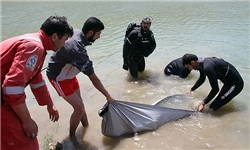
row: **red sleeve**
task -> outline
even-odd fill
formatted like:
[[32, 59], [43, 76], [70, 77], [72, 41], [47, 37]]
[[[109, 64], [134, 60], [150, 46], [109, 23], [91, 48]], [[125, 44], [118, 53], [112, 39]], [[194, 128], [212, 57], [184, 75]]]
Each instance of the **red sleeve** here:
[[[12, 49], [9, 50], [13, 51], [14, 55], [10, 55], [9, 59], [13, 60], [10, 68], [4, 79], [2, 88], [10, 89], [14, 87], [17, 87], [18, 91], [11, 91], [11, 93], [4, 93], [4, 100], [8, 102], [11, 105], [18, 105], [25, 102], [26, 96], [24, 90], [24, 88], [29, 80], [35, 75], [38, 70], [40, 70], [38, 66], [41, 65], [41, 60], [43, 64], [43, 56], [44, 50], [40, 43], [35, 41], [31, 41], [26, 40], [22, 41], [18, 41], [20, 42], [18, 46]], [[30, 61], [30, 58], [36, 58], [32, 60], [34, 61]], [[19, 90], [23, 88], [23, 91]]]
[[39, 105], [46, 105], [52, 102], [52, 100], [47, 87], [43, 78], [42, 74], [40, 72], [32, 81], [30, 85], [31, 90], [35, 97]]

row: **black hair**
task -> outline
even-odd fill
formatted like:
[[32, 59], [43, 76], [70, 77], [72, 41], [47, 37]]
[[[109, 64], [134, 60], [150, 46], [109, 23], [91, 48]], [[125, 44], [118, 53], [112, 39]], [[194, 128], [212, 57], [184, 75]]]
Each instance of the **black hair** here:
[[82, 31], [85, 35], [88, 31], [93, 30], [95, 32], [96, 32], [100, 31], [104, 29], [104, 25], [99, 19], [94, 17], [91, 17], [87, 19], [84, 24], [82, 28]]
[[68, 34], [70, 37], [73, 36], [73, 28], [68, 24], [67, 19], [66, 17], [62, 16], [63, 17], [57, 16], [50, 16], [49, 18], [45, 20], [40, 29], [40, 30], [44, 31], [46, 35], [51, 36], [55, 33], [57, 33], [59, 39], [61, 39], [64, 35]]
[[186, 64], [191, 64], [191, 61], [197, 61], [198, 59], [198, 57], [196, 55], [192, 54], [185, 54], [182, 58], [182, 63], [184, 67]]

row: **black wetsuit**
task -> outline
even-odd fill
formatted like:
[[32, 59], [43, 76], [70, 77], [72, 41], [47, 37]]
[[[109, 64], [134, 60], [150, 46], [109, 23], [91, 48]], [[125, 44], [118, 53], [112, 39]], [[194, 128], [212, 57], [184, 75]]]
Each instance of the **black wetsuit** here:
[[141, 27], [140, 27], [133, 30], [124, 41], [123, 50], [124, 64], [128, 66], [131, 75], [136, 78], [138, 77], [138, 71], [141, 72], [145, 70], [145, 62], [144, 57], [148, 57], [155, 49], [156, 48], [156, 44], [153, 33], [151, 30], [144, 32], [142, 31]]
[[[206, 104], [208, 103], [215, 97], [218, 92], [219, 92], [217, 96], [211, 104], [210, 107], [211, 109], [216, 110], [227, 103], [231, 100], [238, 94], [240, 93], [243, 88], [244, 84], [244, 82], [242, 78], [239, 73], [233, 65], [223, 60], [224, 59], [218, 58], [213, 57], [211, 58], [205, 58], [200, 64], [200, 66], [198, 70], [200, 71], [200, 76], [196, 83], [195, 84], [191, 89], [193, 91], [203, 84], [207, 76], [209, 80], [209, 82], [212, 88], [208, 95], [204, 100], [205, 105]], [[219, 87], [217, 79], [222, 80], [220, 81], [224, 84], [221, 90], [219, 91]]]
[[178, 58], [174, 60], [173, 60], [165, 67], [164, 72], [167, 75], [172, 75], [170, 74], [177, 75], [182, 78], [185, 78], [190, 74], [191, 70], [190, 70], [184, 66], [183, 67], [182, 61], [182, 57]]

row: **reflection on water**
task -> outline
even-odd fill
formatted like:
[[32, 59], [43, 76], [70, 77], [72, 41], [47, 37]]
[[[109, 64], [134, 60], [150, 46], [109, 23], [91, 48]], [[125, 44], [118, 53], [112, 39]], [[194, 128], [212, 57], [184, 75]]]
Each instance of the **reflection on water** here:
[[[170, 61], [187, 53], [194, 53], [200, 56], [214, 56], [221, 57], [235, 65], [245, 81], [245, 87], [241, 93], [225, 106], [213, 113], [206, 108], [203, 113], [198, 112], [192, 115], [161, 126], [157, 130], [138, 134], [136, 138], [132, 136], [123, 136], [119, 138], [109, 138], [102, 135], [101, 130], [101, 119], [98, 115], [98, 111], [106, 101], [105, 97], [97, 91], [86, 76], [82, 74], [78, 75], [80, 86], [90, 125], [84, 133], [80, 127], [77, 133], [79, 145], [77, 149], [102, 149], [106, 150], [119, 149], [249, 149], [249, 143], [249, 29], [249, 3], [245, 1], [223, 2], [210, 1], [202, 2], [197, 1], [189, 2], [152, 2], [148, 1], [140, 2], [79, 2], [75, 1], [69, 2], [44, 2], [2, 2], [2, 32], [1, 36], [3, 40], [9, 37], [28, 32], [36, 32], [47, 17], [54, 14], [66, 16], [73, 27], [81, 29], [83, 23], [89, 16], [95, 16], [101, 19], [105, 25], [105, 29], [98, 40], [91, 46], [87, 47], [89, 56], [94, 63], [95, 71], [105, 86], [116, 99], [121, 100], [148, 104], [152, 104], [171, 95], [183, 94], [192, 87], [199, 75], [197, 71], [192, 71], [188, 78], [182, 79], [175, 76], [165, 76], [162, 71]], [[136, 80], [131, 77], [128, 72], [122, 69], [122, 48], [125, 31], [129, 22], [135, 22], [139, 23], [144, 15], [150, 15], [154, 18], [151, 28], [154, 33], [157, 44], [156, 50], [146, 60], [146, 69]], [[39, 126], [38, 140], [42, 150], [47, 140], [52, 139], [60, 142], [64, 145], [64, 149], [74, 149], [74, 145], [68, 138], [70, 116], [73, 109], [63, 99], [58, 96], [45, 77], [53, 99], [60, 114], [59, 123], [50, 123], [45, 107], [37, 107], [33, 94], [26, 88], [28, 106], [32, 116]], [[210, 86], [207, 80], [201, 87], [194, 92], [185, 100], [172, 100], [166, 102], [168, 106], [186, 109], [194, 109], [210, 90]], [[223, 83], [219, 83], [220, 88]]]
[[[194, 106], [194, 103], [200, 100], [195, 99], [195, 98], [188, 94], [178, 94], [176, 95], [172, 95], [162, 99], [152, 105], [156, 105], [158, 106], [171, 108], [180, 109], [192, 110], [196, 110]], [[196, 104], [197, 106], [199, 105], [197, 104]]]

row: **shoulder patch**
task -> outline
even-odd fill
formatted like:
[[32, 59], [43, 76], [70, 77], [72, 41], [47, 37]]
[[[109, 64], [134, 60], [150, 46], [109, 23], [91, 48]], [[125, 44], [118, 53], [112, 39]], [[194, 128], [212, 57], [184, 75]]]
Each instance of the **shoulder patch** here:
[[38, 56], [37, 55], [33, 55], [29, 57], [26, 63], [25, 67], [31, 70], [32, 72], [34, 70], [38, 60]]

